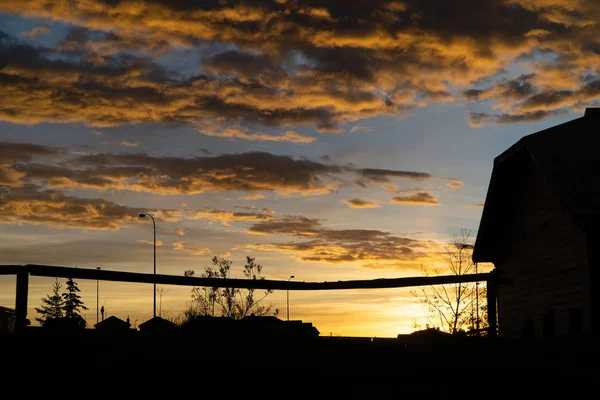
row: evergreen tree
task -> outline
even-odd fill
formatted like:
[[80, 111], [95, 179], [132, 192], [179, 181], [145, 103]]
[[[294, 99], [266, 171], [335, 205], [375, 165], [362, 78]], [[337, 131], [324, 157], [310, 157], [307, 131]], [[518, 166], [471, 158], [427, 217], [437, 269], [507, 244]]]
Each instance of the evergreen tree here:
[[53, 286], [53, 295], [47, 295], [46, 298], [42, 298], [42, 306], [39, 308], [35, 308], [35, 311], [41, 316], [34, 318], [43, 326], [46, 322], [46, 321], [58, 319], [63, 317], [63, 309], [64, 303], [62, 295], [60, 293], [61, 285], [58, 279], [55, 279]]
[[72, 278], [68, 278], [66, 285], [67, 285], [66, 290], [62, 295], [64, 303], [65, 318], [69, 319], [74, 322], [80, 327], [84, 327], [88, 324], [86, 322], [80, 314], [80, 310], [87, 310], [89, 309], [85, 306], [78, 293], [80, 290], [77, 285], [77, 284]]

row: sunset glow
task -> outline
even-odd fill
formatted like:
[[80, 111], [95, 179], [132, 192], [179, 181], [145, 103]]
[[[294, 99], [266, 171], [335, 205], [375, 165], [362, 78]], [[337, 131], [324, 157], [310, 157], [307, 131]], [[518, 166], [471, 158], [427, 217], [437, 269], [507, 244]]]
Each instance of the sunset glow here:
[[[242, 278], [246, 256], [255, 257], [267, 279], [313, 282], [421, 276], [422, 265], [442, 267], [445, 244], [462, 228], [477, 232], [494, 159], [523, 136], [582, 116], [586, 107], [600, 105], [600, 3], [586, 0], [397, 1], [239, 0], [206, 1], [0, 0], [0, 264], [36, 264], [151, 273], [153, 265], [153, 224], [139, 213], [151, 213], [156, 220], [157, 269], [161, 274], [182, 275], [189, 269], [199, 275], [217, 254], [233, 261], [232, 277]], [[324, 335], [389, 337], [412, 332], [425, 311], [407, 288], [366, 290], [290, 291], [290, 317], [311, 322]], [[152, 285], [100, 281], [98, 298], [108, 314], [140, 323], [152, 317]], [[161, 315], [176, 318], [189, 304], [191, 287], [161, 286]], [[51, 291], [53, 278], [30, 279], [28, 319], [34, 321], [36, 306]], [[80, 280], [79, 285], [89, 325], [96, 323], [97, 282]], [[0, 275], [0, 306], [15, 307], [15, 277]], [[286, 291], [277, 291], [267, 298], [286, 316]], [[479, 272], [488, 272], [493, 266], [481, 264]]]

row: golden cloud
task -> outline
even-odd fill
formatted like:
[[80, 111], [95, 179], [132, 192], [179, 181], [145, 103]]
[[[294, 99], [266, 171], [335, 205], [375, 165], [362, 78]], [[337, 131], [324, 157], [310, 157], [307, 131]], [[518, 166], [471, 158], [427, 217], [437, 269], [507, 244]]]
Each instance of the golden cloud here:
[[271, 135], [260, 132], [250, 133], [249, 131], [231, 127], [220, 131], [215, 132], [204, 130], [199, 130], [198, 132], [206, 136], [210, 136], [217, 137], [234, 139], [235, 138], [253, 141], [282, 142], [297, 143], [311, 143], [315, 141], [315, 137], [304, 136], [292, 131], [287, 131], [282, 135]]
[[[154, 157], [143, 153], [131, 154], [100, 153], [81, 156], [60, 157], [62, 151], [40, 146], [0, 142], [0, 160], [5, 160], [0, 171], [0, 179], [13, 187], [25, 184], [37, 184], [56, 189], [67, 188], [82, 188], [100, 190], [114, 189], [156, 193], [166, 195], [202, 193], [208, 191], [242, 191], [252, 195], [262, 192], [276, 192], [283, 195], [297, 193], [304, 195], [314, 195], [325, 194], [338, 189], [343, 185], [358, 183], [363, 186], [372, 182], [387, 182], [393, 179], [404, 179], [419, 180], [428, 179], [433, 176], [423, 172], [377, 169], [364, 169], [348, 166], [325, 164], [304, 159], [259, 152], [188, 158], [168, 157]], [[32, 162], [34, 157], [50, 159], [48, 162]]]
[[173, 249], [186, 252], [193, 255], [205, 255], [213, 252], [208, 248], [204, 248], [197, 246], [195, 242], [173, 241]]
[[449, 178], [449, 177], [444, 179], [447, 187], [453, 190], [459, 190], [464, 186], [464, 182], [462, 179], [458, 178]]
[[390, 204], [415, 205], [425, 205], [436, 206], [440, 204], [435, 197], [430, 194], [426, 192], [420, 192], [418, 193], [401, 196], [396, 196], [389, 198]]
[[90, 230], [118, 230], [123, 226], [130, 225], [139, 221], [138, 214], [144, 210], [131, 208], [101, 199], [84, 199], [65, 195], [59, 192], [50, 190], [40, 191], [34, 187], [17, 188], [0, 190], [0, 223], [11, 224], [20, 224], [25, 223], [40, 224], [54, 228], [72, 228]]
[[341, 201], [349, 206], [349, 207], [354, 208], [379, 208], [380, 206], [377, 202], [365, 199], [357, 198], [354, 198], [350, 199], [343, 200]]
[[301, 240], [279, 243], [258, 243], [247, 245], [246, 248], [255, 250], [284, 252], [299, 260], [306, 262], [346, 263], [349, 262], [372, 263], [380, 262], [384, 264], [391, 262], [421, 263], [430, 260], [439, 253], [439, 246], [431, 241], [414, 239], [394, 236], [387, 232], [378, 230], [358, 229], [335, 230], [322, 226], [323, 220], [301, 216], [286, 216], [265, 221], [254, 223], [246, 230], [250, 233], [257, 233], [276, 236], [287, 235], [298, 238]]
[[[50, 22], [22, 35], [33, 38], [55, 22], [72, 26], [63, 41], [52, 48], [22, 42], [2, 32], [1, 61], [0, 119], [14, 123], [81, 122], [97, 127], [144, 122], [166, 122], [195, 123], [205, 119], [283, 126], [313, 125], [320, 131], [338, 131], [344, 123], [378, 115], [398, 115], [430, 103], [456, 100], [452, 88], [484, 92], [478, 101], [501, 111], [478, 110], [469, 114], [473, 124], [518, 122], [555, 115], [563, 110], [600, 99], [598, 91], [600, 56], [598, 45], [600, 3], [581, 0], [534, 0], [438, 2], [406, 1], [370, 1], [348, 7], [342, 3], [281, 1], [173, 2], [124, 0], [116, 3], [99, 0], [80, 2], [45, 0], [16, 1], [0, 0], [0, 12]], [[183, 50], [211, 43], [215, 48], [198, 62], [200, 73], [191, 76], [172, 65], [173, 71], [155, 62], [160, 55], [182, 56]], [[510, 102], [518, 92], [503, 89], [508, 70], [537, 74], [519, 102]], [[242, 139], [306, 143], [307, 137], [292, 134], [279, 136], [238, 131], [219, 134]], [[559, 79], [545, 78], [531, 60], [545, 53], [549, 71]]]
[[162, 244], [164, 243], [160, 240], [155, 241], [157, 242], [145, 240], [137, 240], [138, 243], [140, 243], [152, 245], [156, 244], [157, 247], [164, 245]]
[[272, 216], [266, 213], [251, 213], [233, 212], [229, 212], [218, 210], [212, 210], [208, 211], [197, 211], [188, 218], [194, 220], [204, 219], [220, 221], [221, 224], [225, 226], [231, 226], [230, 221], [242, 221], [246, 222], [251, 221], [256, 221], [269, 220], [273, 218]]

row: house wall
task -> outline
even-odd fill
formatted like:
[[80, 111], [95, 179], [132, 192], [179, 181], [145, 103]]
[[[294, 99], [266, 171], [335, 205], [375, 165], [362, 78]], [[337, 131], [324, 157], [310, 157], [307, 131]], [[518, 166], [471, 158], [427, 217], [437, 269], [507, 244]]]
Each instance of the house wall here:
[[[554, 327], [554, 335], [565, 335], [580, 325], [582, 332], [590, 332], [590, 300], [586, 236], [580, 228], [572, 222], [561, 208], [558, 198], [531, 159], [519, 160], [520, 165], [509, 168], [506, 176], [510, 189], [510, 201], [506, 201], [506, 213], [503, 217], [512, 222], [505, 231], [501, 254], [494, 264], [500, 274], [513, 277], [513, 285], [499, 287], [498, 302], [498, 313], [499, 335], [505, 337], [522, 337], [523, 322], [529, 317], [533, 323], [533, 333], [535, 337], [553, 336], [550, 326]], [[550, 310], [554, 312], [554, 325], [551, 317], [546, 317], [548, 326], [544, 327], [544, 315], [551, 316]]]
[[10, 333], [14, 332], [14, 324], [16, 319], [14, 310], [2, 307], [0, 307], [0, 334], [5, 333]]

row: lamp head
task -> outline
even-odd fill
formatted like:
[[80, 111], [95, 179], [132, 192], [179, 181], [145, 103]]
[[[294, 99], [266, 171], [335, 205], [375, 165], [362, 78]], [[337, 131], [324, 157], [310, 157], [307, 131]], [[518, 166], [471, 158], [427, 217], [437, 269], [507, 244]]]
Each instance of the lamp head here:
[[291, 279], [295, 278], [295, 276], [290, 276], [290, 280]]
[[144, 218], [146, 215], [147, 214], [141, 213], [139, 215], [140, 218]]

